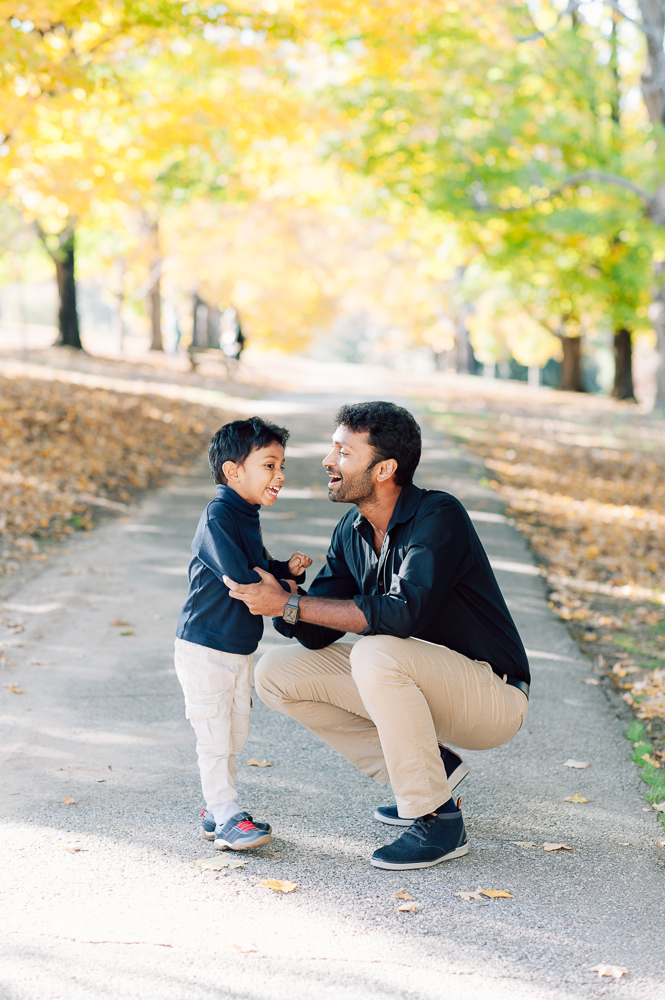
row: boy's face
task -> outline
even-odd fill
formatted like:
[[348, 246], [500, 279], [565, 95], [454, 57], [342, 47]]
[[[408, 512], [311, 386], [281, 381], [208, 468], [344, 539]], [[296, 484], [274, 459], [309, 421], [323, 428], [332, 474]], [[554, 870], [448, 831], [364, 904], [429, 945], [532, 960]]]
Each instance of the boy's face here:
[[229, 486], [250, 503], [263, 505], [268, 507], [273, 505], [285, 480], [284, 471], [284, 450], [276, 441], [264, 448], [252, 451], [241, 466], [231, 462], [224, 463], [223, 470]]

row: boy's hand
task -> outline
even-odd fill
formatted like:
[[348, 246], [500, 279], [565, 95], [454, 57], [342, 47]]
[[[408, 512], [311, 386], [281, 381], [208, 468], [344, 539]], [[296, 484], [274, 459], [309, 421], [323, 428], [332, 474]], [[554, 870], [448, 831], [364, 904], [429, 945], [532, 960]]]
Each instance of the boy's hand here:
[[288, 564], [290, 572], [296, 577], [300, 576], [304, 571], [312, 565], [313, 560], [302, 552], [294, 552]]

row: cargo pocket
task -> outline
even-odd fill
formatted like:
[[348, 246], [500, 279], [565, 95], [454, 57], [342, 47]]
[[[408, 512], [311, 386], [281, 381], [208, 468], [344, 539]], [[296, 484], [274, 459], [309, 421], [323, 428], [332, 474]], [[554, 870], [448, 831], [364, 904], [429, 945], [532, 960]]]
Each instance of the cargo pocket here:
[[231, 722], [230, 713], [222, 713], [222, 706], [218, 698], [208, 698], [197, 700], [186, 705], [186, 716], [190, 721], [194, 730], [201, 749], [221, 755], [227, 755], [231, 753]]

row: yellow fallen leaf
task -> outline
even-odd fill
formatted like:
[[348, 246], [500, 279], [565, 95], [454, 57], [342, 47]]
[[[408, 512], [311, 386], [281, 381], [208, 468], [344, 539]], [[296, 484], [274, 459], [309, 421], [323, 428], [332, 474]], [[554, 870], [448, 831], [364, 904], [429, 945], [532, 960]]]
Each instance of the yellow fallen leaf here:
[[394, 897], [406, 900], [411, 900], [413, 899], [408, 892], [401, 888], [398, 892], [394, 893]]
[[525, 842], [519, 841], [521, 842], [509, 842], [516, 846], [523, 847], [531, 847], [540, 846], [533, 842]]
[[272, 764], [265, 759], [261, 761], [254, 758], [247, 761], [247, 766], [254, 766], [263, 767], [272, 766]]
[[582, 642], [595, 642], [599, 639], [597, 633], [593, 632], [586, 632], [582, 637]]
[[506, 890], [486, 890], [479, 887], [477, 891], [483, 895], [489, 898], [514, 898], [513, 895]]
[[578, 761], [571, 758], [564, 762], [564, 766], [577, 769], [584, 769], [589, 767], [590, 763], [587, 761]]
[[479, 889], [475, 892], [465, 891], [456, 891], [453, 895], [462, 899], [466, 901], [477, 900], [483, 900], [483, 894]]
[[564, 801], [570, 802], [578, 804], [589, 802], [588, 798], [583, 797], [581, 794], [577, 793], [570, 797], [565, 798]]
[[660, 811], [665, 812], [665, 801], [662, 802], [658, 803], [654, 803], [653, 802], [652, 807], [655, 811], [660, 812]]
[[662, 842], [656, 842], [656, 844], [655, 846], [661, 847], [665, 847], [665, 841], [660, 841]]
[[656, 768], [660, 768], [660, 762], [658, 761], [647, 753], [645, 753], [639, 758], [645, 761], [652, 766]]
[[255, 942], [246, 944], [242, 944], [234, 943], [233, 946], [234, 948], [243, 953], [250, 953], [255, 952], [258, 950]]
[[124, 627], [129, 625], [129, 623], [125, 621], [117, 620], [116, 620], [112, 622], [111, 621], [110, 626], [115, 627]]
[[545, 851], [574, 850], [574, 848], [564, 844], [556, 843], [544, 843], [543, 847]]
[[600, 680], [593, 678], [580, 678], [581, 682], [590, 685], [596, 686], [600, 685]]
[[194, 863], [203, 870], [211, 870], [215, 871], [227, 868], [233, 869], [241, 867], [248, 863], [248, 859], [244, 860], [224, 852], [218, 856], [210, 858], [201, 858]]
[[258, 883], [261, 885], [272, 889], [273, 891], [287, 893], [292, 892], [299, 887], [296, 883], [290, 881], [284, 880], [267, 879]]
[[73, 847], [63, 844], [63, 849], [70, 853], [76, 853], [87, 850], [80, 847]]
[[120, 633], [121, 636], [129, 635], [133, 635], [134, 634], [133, 630], [131, 630], [127, 629], [129, 630], [125, 630]]
[[76, 800], [75, 799], [70, 797], [66, 797], [63, 801], [64, 804], [69, 806], [70, 805], [77, 804]]
[[418, 909], [419, 905], [416, 901], [401, 903], [397, 908], [397, 912], [414, 912]]
[[607, 964], [600, 964], [594, 967], [590, 970], [598, 972], [599, 977], [613, 977], [618, 979], [629, 972], [628, 968]]
[[25, 693], [24, 689], [20, 688], [16, 685], [10, 685], [9, 688], [10, 692], [11, 692], [15, 694], [21, 694]]

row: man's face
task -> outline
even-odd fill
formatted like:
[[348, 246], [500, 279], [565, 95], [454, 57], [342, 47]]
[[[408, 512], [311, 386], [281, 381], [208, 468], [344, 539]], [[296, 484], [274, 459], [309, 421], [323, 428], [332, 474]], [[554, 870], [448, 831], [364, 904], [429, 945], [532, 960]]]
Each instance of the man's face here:
[[375, 491], [373, 472], [373, 465], [376, 459], [373, 448], [369, 445], [367, 432], [353, 432], [343, 425], [339, 425], [333, 436], [333, 447], [322, 463], [329, 477], [329, 499], [334, 502], [361, 503], [372, 499]]

